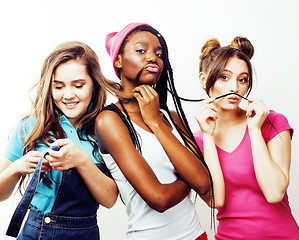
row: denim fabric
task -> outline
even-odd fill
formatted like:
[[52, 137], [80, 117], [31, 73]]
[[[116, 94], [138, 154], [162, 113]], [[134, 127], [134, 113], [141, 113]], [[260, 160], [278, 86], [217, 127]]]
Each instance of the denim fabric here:
[[13, 237], [17, 237], [18, 234], [22, 223], [33, 197], [36, 191], [40, 178], [40, 176], [42, 164], [43, 159], [47, 153], [48, 152], [45, 152], [39, 161], [33, 176], [24, 194], [13, 215], [9, 226], [6, 234]]
[[[48, 240], [46, 239], [57, 240], [77, 239], [84, 240], [99, 240], [100, 238], [96, 215], [99, 204], [92, 196], [80, 175], [75, 168], [72, 168], [62, 172], [62, 179], [50, 214], [46, 214], [31, 209], [27, 220], [22, 231], [17, 239], [24, 240], [39, 239]], [[27, 190], [36, 187], [29, 184], [21, 201], [15, 213], [8, 230], [7, 235], [16, 237], [23, 219], [20, 215], [24, 217], [26, 213], [34, 192]], [[38, 186], [39, 174], [40, 170], [37, 166], [36, 172], [31, 180]], [[104, 165], [99, 165], [97, 166], [103, 173], [106, 169]], [[30, 192], [32, 196], [28, 196], [26, 193]]]
[[100, 239], [99, 232], [96, 215], [89, 217], [66, 217], [49, 214], [45, 214], [34, 210], [30, 210], [27, 220], [17, 240], [51, 240], [55, 239], [64, 240], [96, 240]]
[[75, 168], [71, 168], [71, 169], [63, 171], [61, 183], [58, 192], [57, 192], [55, 201], [51, 211], [52, 215], [53, 214], [64, 216], [80, 217], [91, 216], [95, 214], [97, 210], [99, 205], [97, 201], [93, 197], [84, 182], [80, 175]]

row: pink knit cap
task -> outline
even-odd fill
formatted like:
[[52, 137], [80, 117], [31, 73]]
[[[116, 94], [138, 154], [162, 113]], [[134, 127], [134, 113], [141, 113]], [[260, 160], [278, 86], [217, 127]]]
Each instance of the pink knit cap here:
[[114, 63], [119, 53], [120, 48], [124, 40], [129, 34], [131, 32], [137, 27], [142, 25], [146, 25], [150, 26], [148, 24], [136, 22], [133, 22], [124, 27], [121, 31], [117, 32], [113, 32], [107, 35], [106, 38], [105, 45], [107, 52], [109, 55], [112, 61], [112, 63], [116, 74], [119, 78], [119, 75], [117, 69], [114, 65]]

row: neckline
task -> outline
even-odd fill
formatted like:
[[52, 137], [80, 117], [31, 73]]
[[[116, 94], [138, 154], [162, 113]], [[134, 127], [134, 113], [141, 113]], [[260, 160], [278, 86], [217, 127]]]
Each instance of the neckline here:
[[246, 139], [248, 135], [248, 127], [246, 124], [246, 128], [243, 136], [242, 139], [238, 145], [231, 151], [230, 152], [223, 149], [219, 147], [219, 146], [215, 144], [217, 149], [221, 150], [221, 151], [226, 153], [229, 154], [233, 154], [235, 152], [242, 146]]
[[[172, 133], [175, 127], [170, 120], [167, 115], [167, 112], [163, 109], [159, 108], [161, 109], [159, 109], [160, 111], [167, 120], [171, 126], [171, 131]], [[143, 128], [136, 123], [131, 119], [130, 118], [130, 122], [135, 126], [136, 126], [143, 131], [144, 131], [150, 134], [155, 135], [154, 133]]]

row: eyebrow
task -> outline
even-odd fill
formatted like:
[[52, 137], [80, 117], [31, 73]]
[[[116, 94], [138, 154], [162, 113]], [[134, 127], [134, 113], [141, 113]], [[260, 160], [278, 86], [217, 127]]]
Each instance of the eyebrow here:
[[[143, 44], [144, 45], [149, 46], [149, 43], [145, 42], [138, 42], [136, 43], [135, 44], [135, 45], [139, 44]], [[162, 46], [158, 46], [158, 49], [161, 50], [162, 50]]]
[[[70, 81], [73, 83], [82, 82], [86, 82], [86, 80], [84, 79], [79, 79], [75, 80]], [[53, 82], [56, 83], [64, 83], [64, 81], [62, 81], [54, 79]]]
[[[227, 69], [225, 69], [221, 72], [226, 72], [233, 73], [233, 72]], [[249, 73], [247, 72], [243, 72], [237, 75], [240, 75], [244, 74], [249, 75]]]

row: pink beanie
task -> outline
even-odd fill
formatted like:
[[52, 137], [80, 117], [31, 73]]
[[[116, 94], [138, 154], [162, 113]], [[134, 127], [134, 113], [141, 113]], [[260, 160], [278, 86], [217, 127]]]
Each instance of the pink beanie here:
[[112, 61], [112, 63], [116, 74], [119, 78], [119, 75], [117, 69], [114, 65], [114, 63], [119, 53], [120, 48], [124, 40], [129, 34], [131, 32], [137, 27], [142, 25], [146, 25], [150, 26], [148, 24], [136, 22], [133, 22], [124, 27], [121, 31], [117, 32], [113, 32], [107, 35], [106, 38], [105, 45], [107, 52], [109, 55]]

